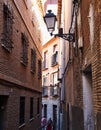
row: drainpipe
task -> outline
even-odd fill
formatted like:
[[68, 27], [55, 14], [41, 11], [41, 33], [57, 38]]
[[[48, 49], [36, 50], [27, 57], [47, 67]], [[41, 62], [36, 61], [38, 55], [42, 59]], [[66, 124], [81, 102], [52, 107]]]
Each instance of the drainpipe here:
[[[65, 44], [64, 46], [65, 42], [66, 41], [62, 41], [63, 43], [62, 42], [63, 46], [63, 50], [64, 54], [63, 55], [62, 70], [63, 70], [62, 73], [62, 77], [61, 92], [61, 102], [64, 102], [65, 100], [65, 80], [66, 72], [67, 72], [69, 67], [71, 63], [71, 57], [72, 59], [71, 54], [71, 45], [70, 44], [72, 43], [69, 43], [69, 59], [66, 65], [66, 68], [65, 65]], [[73, 6], [73, 10], [71, 23], [69, 31], [69, 33], [74, 33], [75, 29], [75, 23], [78, 11], [79, 6], [79, 2], [75, 2], [74, 0]], [[62, 113], [60, 115], [60, 122], [61, 120], [60, 125], [60, 130], [64, 130], [63, 127], [63, 107], [62, 109]], [[62, 17], [61, 22], [62, 20], [61, 25], [63, 24], [64, 26], [64, 19], [63, 21], [64, 16], [63, 18], [64, 14], [63, 15], [64, 10], [64, 7], [62, 6], [63, 7], [62, 10], [62, 16], [61, 14]], [[68, 113], [71, 115], [71, 112]], [[63, 2], [62, 5], [64, 5]]]
[[[65, 67], [65, 41], [61, 39], [60, 39], [61, 53], [61, 77], [63, 77], [63, 75]], [[62, 101], [63, 103], [65, 97], [64, 90], [64, 81], [62, 78], [61, 87], [61, 92], [60, 103], [62, 106]], [[65, 1], [62, 1], [62, 5], [61, 14], [61, 20], [60, 29], [61, 27], [64, 28], [64, 25], [63, 27], [64, 23], [64, 6], [63, 8], [64, 4], [63, 2]], [[62, 111], [60, 113], [60, 117], [59, 130], [64, 130], [63, 127], [64, 127], [63, 122], [63, 105], [62, 107]]]

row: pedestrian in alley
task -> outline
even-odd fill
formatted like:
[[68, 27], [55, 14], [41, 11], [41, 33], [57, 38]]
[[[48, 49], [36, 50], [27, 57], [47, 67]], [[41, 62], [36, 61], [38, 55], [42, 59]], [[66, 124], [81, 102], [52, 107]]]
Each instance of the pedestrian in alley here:
[[50, 117], [48, 121], [47, 120], [47, 125], [46, 130], [52, 130], [53, 126], [53, 123]]
[[47, 119], [44, 117], [42, 117], [41, 122], [41, 124], [42, 130], [47, 130], [45, 129], [47, 124]]

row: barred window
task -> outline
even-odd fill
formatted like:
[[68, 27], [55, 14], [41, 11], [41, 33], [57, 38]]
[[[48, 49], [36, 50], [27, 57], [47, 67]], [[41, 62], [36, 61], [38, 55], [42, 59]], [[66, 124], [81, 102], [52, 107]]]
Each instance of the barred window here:
[[37, 114], [40, 114], [40, 98], [37, 98]]
[[33, 109], [34, 111], [33, 107], [34, 101], [32, 96], [30, 99], [30, 119], [33, 118]]
[[22, 38], [21, 36], [22, 40], [22, 48], [21, 59], [21, 63], [26, 66], [27, 66], [28, 62], [28, 38], [25, 33], [22, 33]]
[[13, 32], [13, 19], [14, 19], [13, 15], [13, 11], [11, 7], [9, 6], [11, 5], [8, 5], [4, 4], [3, 7], [3, 32], [2, 45], [8, 52], [12, 52], [11, 51], [13, 47], [12, 43], [13, 44], [12, 38]]
[[19, 110], [20, 108], [19, 113], [19, 125], [20, 125], [24, 124], [25, 120], [25, 97], [21, 96], [20, 99], [20, 106]]
[[48, 118], [47, 117], [47, 104], [44, 104], [44, 117]]
[[42, 65], [41, 60], [38, 60], [38, 79], [41, 79], [42, 75]]
[[31, 72], [34, 73], [36, 72], [36, 50], [35, 49], [31, 49]]

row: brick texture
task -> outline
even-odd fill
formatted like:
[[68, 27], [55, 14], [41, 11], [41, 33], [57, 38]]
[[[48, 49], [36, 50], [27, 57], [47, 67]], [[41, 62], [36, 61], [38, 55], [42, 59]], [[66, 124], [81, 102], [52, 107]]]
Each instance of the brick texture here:
[[[99, 121], [97, 119], [96, 114], [101, 112], [101, 104], [100, 100], [101, 96], [101, 70], [100, 72], [101, 66], [101, 49], [100, 51], [101, 45], [101, 17], [100, 6], [100, 2], [99, 0], [95, 1], [91, 0], [87, 1], [88, 0], [83, 0], [81, 3], [81, 10], [82, 24], [84, 45], [83, 52], [83, 61], [82, 68], [84, 71], [86, 67], [87, 68], [90, 64], [91, 65], [92, 77], [92, 91], [93, 95], [92, 96], [94, 113], [96, 125], [95, 128], [95, 129], [99, 130], [98, 129], [100, 125], [100, 129], [101, 127]], [[94, 11], [94, 41], [92, 45], [90, 43], [90, 34], [89, 29], [90, 31], [88, 17], [86, 16], [89, 16], [89, 10], [90, 4], [92, 4]], [[86, 65], [85, 63], [86, 60]], [[100, 114], [99, 117], [100, 119]]]
[[[0, 0], [0, 97], [3, 96], [7, 96], [7, 101], [6, 105], [4, 126], [5, 126], [4, 130], [9, 130], [13, 129], [14, 130], [18, 130], [19, 128], [19, 104], [20, 96], [25, 96], [25, 126], [21, 127], [22, 130], [26, 130], [30, 129], [31, 130], [36, 129], [41, 126], [40, 125], [41, 111], [41, 101], [40, 104], [40, 115], [37, 115], [36, 110], [37, 112], [37, 98], [42, 96], [41, 95], [41, 80], [38, 79], [38, 62], [41, 58], [41, 44], [39, 34], [40, 33], [37, 29], [36, 25], [38, 24], [36, 23], [35, 22], [33, 27], [32, 18], [30, 14], [29, 8], [26, 8], [24, 1], [9, 0], [8, 3], [12, 8], [13, 10], [14, 21], [13, 26], [13, 48], [11, 52], [10, 53], [1, 46], [2, 40], [1, 42], [3, 30], [3, 3], [6, 3], [6, 0]], [[21, 58], [22, 45], [21, 40], [21, 34], [22, 32], [26, 33], [28, 37], [29, 41], [28, 52], [28, 64], [26, 67], [22, 64], [20, 60]], [[37, 54], [36, 67], [36, 73], [34, 74], [31, 73], [31, 48], [35, 49]], [[30, 97], [34, 97], [34, 117], [32, 121], [29, 120], [29, 115], [30, 111], [29, 106], [30, 108], [29, 102], [30, 104]], [[36, 19], [34, 15], [33, 15], [35, 20]]]

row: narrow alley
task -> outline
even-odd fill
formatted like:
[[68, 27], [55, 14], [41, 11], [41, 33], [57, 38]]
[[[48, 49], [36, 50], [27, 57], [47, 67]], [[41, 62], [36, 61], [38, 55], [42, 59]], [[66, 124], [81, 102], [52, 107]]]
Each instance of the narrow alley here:
[[101, 130], [101, 61], [101, 0], [0, 0], [0, 130]]

